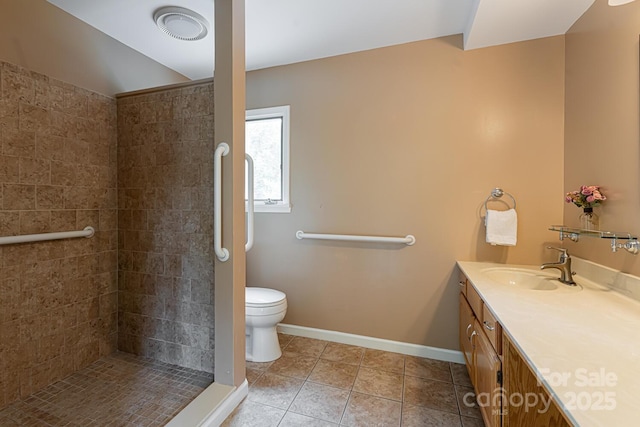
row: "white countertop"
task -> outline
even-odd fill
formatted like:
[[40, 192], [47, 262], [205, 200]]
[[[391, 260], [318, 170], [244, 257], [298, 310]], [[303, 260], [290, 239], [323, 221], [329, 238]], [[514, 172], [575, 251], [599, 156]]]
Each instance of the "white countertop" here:
[[640, 419], [640, 302], [587, 279], [583, 274], [609, 286], [613, 282], [623, 282], [623, 287], [636, 286], [640, 291], [640, 278], [604, 270], [594, 273], [598, 265], [574, 258], [574, 269], [579, 273], [573, 278], [579, 285], [577, 290], [556, 282], [559, 289], [550, 291], [519, 288], [493, 281], [483, 273], [483, 269], [499, 267], [523, 268], [541, 274], [560, 277], [556, 269], [540, 271], [539, 265], [520, 266], [490, 263], [458, 261], [458, 265], [486, 303], [510, 338], [527, 360], [568, 418], [581, 427], [601, 426], [608, 427], [639, 426]]

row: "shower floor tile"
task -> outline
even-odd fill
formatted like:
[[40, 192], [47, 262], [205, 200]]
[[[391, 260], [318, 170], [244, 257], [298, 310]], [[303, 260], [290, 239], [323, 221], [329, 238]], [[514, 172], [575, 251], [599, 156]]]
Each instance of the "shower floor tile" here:
[[125, 353], [118, 352], [100, 359], [89, 366], [71, 375], [20, 401], [14, 403], [0, 410], [0, 426], [9, 427], [40, 426], [44, 427], [75, 426], [87, 427], [92, 426], [163, 426], [202, 391], [213, 382], [213, 374], [193, 370], [159, 362]]

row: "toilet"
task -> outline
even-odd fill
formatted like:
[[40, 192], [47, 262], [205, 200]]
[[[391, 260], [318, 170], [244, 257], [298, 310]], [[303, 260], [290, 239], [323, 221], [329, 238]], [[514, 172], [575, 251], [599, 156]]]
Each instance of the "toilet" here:
[[254, 362], [268, 362], [278, 359], [282, 354], [279, 344], [276, 327], [279, 322], [285, 317], [287, 306], [286, 295], [282, 292], [273, 289], [254, 287], [247, 287], [245, 291], [246, 340], [246, 360]]

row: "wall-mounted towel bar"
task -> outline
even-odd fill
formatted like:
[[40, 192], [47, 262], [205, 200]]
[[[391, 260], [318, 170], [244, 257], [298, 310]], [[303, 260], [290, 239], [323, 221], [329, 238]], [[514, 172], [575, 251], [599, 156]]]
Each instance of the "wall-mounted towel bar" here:
[[516, 207], [516, 201], [514, 197], [514, 196], [509, 193], [504, 191], [500, 188], [495, 188], [491, 191], [490, 195], [487, 198], [484, 203], [484, 206], [485, 212], [488, 210], [487, 203], [493, 200], [496, 200], [500, 199], [503, 195], [506, 195], [511, 198], [513, 205], [513, 209], [517, 208]]
[[296, 232], [296, 237], [299, 239], [313, 239], [330, 240], [347, 241], [370, 242], [393, 243], [402, 243], [411, 246], [417, 241], [413, 235], [408, 235], [404, 237], [367, 236], [359, 235], [326, 234], [306, 233], [300, 230]]
[[65, 239], [82, 237], [91, 238], [95, 233], [94, 227], [88, 226], [81, 230], [77, 231], [59, 232], [36, 234], [0, 237], [0, 245], [4, 245], [35, 242], [44, 241]]

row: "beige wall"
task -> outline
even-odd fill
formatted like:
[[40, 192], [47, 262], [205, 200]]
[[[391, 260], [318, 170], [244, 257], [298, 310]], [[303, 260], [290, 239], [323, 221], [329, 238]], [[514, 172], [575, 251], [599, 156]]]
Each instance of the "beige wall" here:
[[111, 96], [123, 92], [187, 81], [186, 77], [158, 63], [110, 37], [44, 0], [0, 0], [0, 59], [93, 91]]
[[0, 407], [27, 396], [85, 366], [116, 349], [117, 317], [116, 113], [114, 100], [5, 62], [0, 63], [0, 236], [78, 230], [91, 225], [96, 231], [95, 237], [0, 246]]
[[[247, 109], [291, 104], [291, 189], [293, 208], [291, 214], [257, 214], [255, 246], [247, 257], [247, 285], [271, 287], [287, 292], [289, 306], [286, 323], [452, 349], [457, 349], [457, 286], [456, 259], [538, 264], [548, 257], [542, 243], [558, 239], [547, 227], [562, 220], [564, 69], [564, 37], [557, 37], [464, 52], [459, 35], [247, 73]], [[487, 246], [479, 210], [493, 187], [501, 186], [517, 198], [519, 218], [519, 244], [513, 248]], [[389, 235], [415, 234], [417, 242], [413, 247], [297, 240], [294, 233], [300, 229], [308, 232]]]
[[[640, 2], [617, 7], [609, 7], [606, 0], [598, 0], [577, 22], [566, 35], [566, 113], [565, 146], [565, 191], [571, 191], [583, 184], [601, 185], [609, 200], [594, 210], [600, 215], [601, 229], [615, 231], [627, 231], [640, 235], [640, 194], [638, 190], [640, 181], [639, 86], [639, 54]], [[640, 257], [623, 252], [611, 253], [608, 241], [584, 238], [578, 243], [566, 241], [565, 246], [574, 254], [640, 276]], [[573, 205], [565, 205], [564, 222], [576, 226], [580, 209]]]

